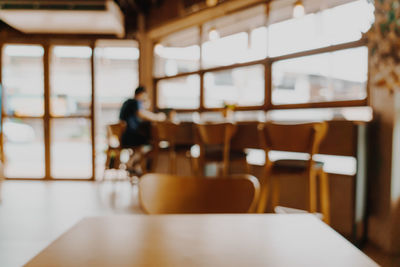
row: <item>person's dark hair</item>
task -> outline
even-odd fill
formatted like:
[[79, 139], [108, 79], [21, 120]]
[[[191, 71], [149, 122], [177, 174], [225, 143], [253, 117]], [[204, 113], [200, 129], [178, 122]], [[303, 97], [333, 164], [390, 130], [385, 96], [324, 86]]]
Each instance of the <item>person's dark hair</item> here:
[[140, 86], [136, 88], [135, 91], [135, 96], [137, 96], [141, 94], [146, 92], [146, 88], [144, 86]]

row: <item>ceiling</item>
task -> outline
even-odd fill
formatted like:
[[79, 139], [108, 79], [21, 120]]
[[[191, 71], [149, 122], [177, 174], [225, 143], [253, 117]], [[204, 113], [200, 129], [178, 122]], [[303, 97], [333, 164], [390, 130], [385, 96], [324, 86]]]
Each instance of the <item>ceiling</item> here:
[[[205, 0], [67, 0], [0, 0], [0, 29], [10, 30], [10, 26], [17, 31], [28, 34], [86, 34], [113, 35], [121, 38], [134, 34], [137, 30], [138, 14], [144, 14], [146, 18], [146, 25], [150, 28], [180, 17], [208, 8]], [[294, 0], [272, 0], [269, 22], [272, 23], [291, 16]], [[352, 0], [303, 0], [307, 12], [312, 12], [323, 7], [332, 6], [351, 1]], [[257, 8], [250, 8], [247, 13], [252, 17], [256, 26], [263, 22], [264, 15], [260, 16]], [[239, 20], [236, 16], [227, 16], [216, 21], [212, 21], [213, 25], [218, 23], [239, 25], [234, 21]], [[219, 4], [230, 0], [217, 0]]]
[[89, 34], [114, 35], [118, 37], [123, 37], [137, 30], [137, 17], [139, 13], [148, 14], [152, 8], [156, 8], [162, 4], [165, 0], [71, 0], [67, 1], [61, 0], [0, 0], [0, 20], [4, 22], [0, 24], [0, 28], [9, 28], [7, 25], [20, 32], [28, 34]]

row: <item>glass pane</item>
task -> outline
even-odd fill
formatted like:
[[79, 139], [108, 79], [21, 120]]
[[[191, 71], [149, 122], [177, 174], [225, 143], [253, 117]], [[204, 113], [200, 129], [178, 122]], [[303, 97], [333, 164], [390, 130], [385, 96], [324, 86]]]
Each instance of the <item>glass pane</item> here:
[[203, 67], [207, 68], [212, 67], [220, 66], [229, 65], [246, 61], [245, 57], [248, 47], [248, 33], [244, 32], [239, 33], [203, 43], [202, 48], [202, 53]]
[[263, 59], [267, 57], [267, 35], [268, 35], [266, 27], [258, 27], [260, 28], [256, 28], [251, 31], [250, 40], [248, 59], [246, 61], [258, 60]]
[[285, 104], [314, 102], [335, 101], [365, 99], [367, 94], [366, 88], [368, 65], [368, 51], [366, 47], [361, 47], [350, 49], [342, 50], [330, 53], [326, 53], [275, 62], [272, 66], [272, 104]]
[[[268, 49], [270, 58], [278, 56], [327, 46], [337, 44], [354, 41], [361, 39], [362, 33], [368, 31], [374, 19], [374, 6], [366, 0], [359, 0], [354, 2], [328, 9], [321, 12], [314, 13], [310, 13], [300, 18], [292, 18], [287, 20], [275, 22], [269, 26], [269, 45]], [[278, 8], [274, 9], [274, 2], [272, 5], [271, 17], [283, 16], [284, 11]], [[308, 6], [306, 2], [305, 8], [307, 13]], [[275, 5], [279, 5], [278, 0]]]
[[353, 41], [361, 39], [363, 33], [368, 31], [374, 21], [374, 6], [366, 0], [359, 0], [330, 9], [323, 11], [324, 38], [327, 45], [331, 45]]
[[270, 58], [271, 57], [283, 55], [305, 50], [309, 50], [323, 46], [323, 40], [321, 40], [322, 30], [319, 26], [322, 22], [320, 14], [309, 14], [297, 19], [291, 19], [276, 23], [269, 26], [269, 45], [268, 50]]
[[200, 79], [199, 75], [191, 75], [182, 77], [163, 80], [159, 81], [157, 87], [157, 102], [159, 108], [191, 109], [198, 108], [200, 101]]
[[104, 166], [106, 158], [104, 153], [107, 148], [106, 135], [106, 125], [118, 122], [120, 108], [124, 100], [133, 96], [134, 90], [138, 85], [138, 65], [139, 51], [137, 42], [133, 41], [103, 41], [96, 43], [95, 54], [96, 102], [96, 174], [99, 178], [103, 176]]
[[265, 86], [265, 71], [263, 65], [257, 65], [253, 66], [238, 68], [215, 72], [209, 72], [204, 75], [205, 97], [205, 106], [209, 108], [222, 107], [226, 104], [232, 104], [240, 106], [260, 106], [264, 104]]
[[51, 115], [56, 116], [83, 115], [90, 115], [91, 91], [91, 74], [90, 59], [92, 51], [90, 47], [70, 46], [55, 46], [52, 50], [51, 64], [50, 68], [51, 88]]
[[4, 135], [5, 168], [5, 176], [11, 178], [43, 178], [45, 175], [44, 139], [43, 132], [43, 123], [41, 119], [5, 119], [3, 123]]
[[51, 119], [51, 175], [55, 178], [91, 178], [92, 174], [92, 155], [90, 135], [90, 121], [86, 119]]
[[3, 82], [5, 90], [4, 94], [5, 98], [5, 112], [10, 115], [27, 116], [42, 116], [44, 113], [44, 103], [43, 105], [44, 87], [43, 60], [44, 49], [40, 46], [28, 45], [5, 45], [3, 51], [3, 67], [2, 71]]
[[200, 61], [199, 35], [199, 31], [198, 27], [193, 27], [173, 34], [164, 39], [159, 43], [154, 46], [154, 76], [158, 77], [171, 76], [181, 73], [190, 72], [195, 71], [199, 69]]
[[202, 48], [202, 67], [206, 68], [229, 65], [239, 63], [265, 58], [267, 49], [266, 43], [267, 33], [266, 28], [261, 26], [266, 24], [265, 5], [259, 5], [236, 13], [224, 16], [206, 23], [203, 25]]

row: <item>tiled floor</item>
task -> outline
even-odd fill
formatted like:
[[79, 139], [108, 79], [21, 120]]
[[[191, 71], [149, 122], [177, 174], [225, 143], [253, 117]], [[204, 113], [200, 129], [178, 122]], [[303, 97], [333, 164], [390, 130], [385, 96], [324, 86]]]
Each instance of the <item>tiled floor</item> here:
[[[96, 183], [79, 181], [75, 182], [65, 181], [46, 182], [36, 181], [6, 181], [3, 185], [2, 203], [0, 205], [0, 267], [22, 266], [64, 232], [85, 216], [117, 214], [134, 214], [141, 213], [137, 198], [137, 187], [133, 187], [127, 182], [114, 182]], [[400, 257], [393, 257], [385, 255], [369, 244], [364, 251], [382, 266], [400, 266]]]

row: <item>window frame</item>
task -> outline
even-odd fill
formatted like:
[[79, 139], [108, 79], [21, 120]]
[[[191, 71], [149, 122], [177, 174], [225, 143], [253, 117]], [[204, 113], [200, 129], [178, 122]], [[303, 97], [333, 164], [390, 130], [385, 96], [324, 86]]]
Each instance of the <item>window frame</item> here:
[[[78, 39], [72, 38], [59, 38], [50, 39], [39, 36], [38, 38], [20, 37], [10, 37], [0, 42], [0, 84], [3, 84], [3, 50], [5, 45], [35, 45], [43, 47], [44, 51], [43, 59], [43, 74], [44, 78], [43, 83], [44, 88], [43, 102], [44, 114], [40, 116], [10, 115], [5, 112], [4, 98], [5, 90], [2, 90], [1, 107], [2, 116], [0, 122], [2, 126], [5, 119], [37, 119], [43, 121], [43, 129], [45, 164], [45, 175], [41, 178], [13, 177], [4, 177], [8, 180], [28, 180], [41, 181], [45, 180], [60, 181], [95, 181], [98, 176], [96, 169], [96, 115], [95, 108], [96, 104], [95, 51], [97, 41], [102, 40], [120, 40], [110, 38], [106, 36]], [[51, 92], [51, 73], [52, 49], [56, 46], [86, 46], [90, 48], [92, 53], [89, 58], [90, 64], [90, 110], [88, 114], [79, 115], [63, 115], [59, 116], [51, 114], [50, 110]], [[91, 177], [59, 178], [52, 177], [51, 143], [52, 145], [51, 134], [52, 127], [51, 120], [63, 120], [65, 119], [84, 119], [89, 121], [90, 125], [90, 131], [89, 135], [91, 147]], [[4, 159], [4, 132], [0, 130], [0, 157]], [[141, 47], [139, 41], [137, 46]], [[140, 68], [137, 74], [140, 75]]]
[[173, 76], [155, 77], [153, 75], [153, 106], [157, 111], [162, 109], [158, 107], [158, 82], [164, 80], [172, 79], [196, 74], [200, 76], [200, 104], [199, 108], [187, 109], [174, 109], [179, 112], [193, 112], [220, 111], [224, 108], [207, 108], [204, 103], [204, 74], [210, 72], [221, 71], [257, 65], [264, 65], [265, 71], [264, 75], [265, 83], [265, 92], [263, 105], [253, 106], [239, 106], [235, 109], [239, 111], [254, 110], [262, 110], [287, 109], [310, 108], [319, 108], [324, 107], [328, 108], [337, 107], [364, 106], [369, 105], [369, 67], [368, 70], [368, 76], [366, 88], [367, 95], [365, 99], [359, 99], [339, 101], [328, 101], [291, 104], [272, 104], [272, 64], [279, 61], [326, 53], [339, 51], [351, 48], [366, 47], [367, 45], [367, 40], [363, 38], [356, 41], [319, 48], [294, 53], [276, 57], [270, 57], [260, 60], [252, 61], [224, 66], [208, 68], [203, 68], [200, 64], [200, 70], [191, 72], [177, 74]]

